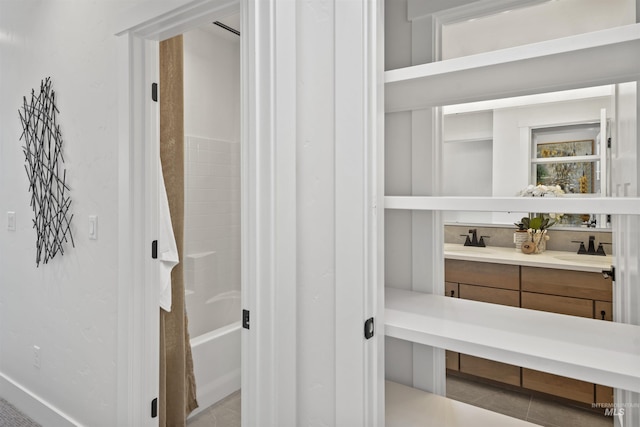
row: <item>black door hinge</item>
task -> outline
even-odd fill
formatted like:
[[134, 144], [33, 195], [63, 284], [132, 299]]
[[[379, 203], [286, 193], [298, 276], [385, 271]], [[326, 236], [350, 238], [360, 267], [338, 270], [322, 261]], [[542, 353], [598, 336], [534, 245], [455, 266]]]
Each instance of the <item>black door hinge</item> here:
[[373, 337], [375, 333], [374, 322], [374, 318], [372, 317], [368, 319], [367, 319], [364, 324], [364, 335], [365, 339], [369, 339]]
[[153, 240], [152, 243], [152, 253], [151, 255], [153, 259], [157, 259], [158, 251], [158, 242], [157, 240]]
[[603, 277], [606, 279], [610, 279], [609, 278], [613, 281], [611, 282], [615, 282], [615, 267], [613, 266], [612, 265], [610, 270], [602, 270]]
[[248, 310], [244, 310], [243, 308], [242, 315], [242, 327], [249, 330], [250, 328], [250, 311]]
[[607, 148], [611, 148], [612, 146], [612, 140], [610, 136], [607, 141]]
[[155, 398], [151, 401], [151, 418], [156, 418], [158, 414], [158, 400], [159, 399]]
[[159, 101], [158, 100], [158, 83], [152, 83], [152, 100], [155, 102]]

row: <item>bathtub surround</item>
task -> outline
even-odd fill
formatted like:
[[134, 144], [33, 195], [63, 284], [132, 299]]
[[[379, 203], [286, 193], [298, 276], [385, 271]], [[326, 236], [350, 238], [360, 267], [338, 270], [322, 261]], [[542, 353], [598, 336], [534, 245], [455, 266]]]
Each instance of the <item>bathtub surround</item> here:
[[[194, 415], [240, 388], [241, 333], [240, 320], [241, 307], [240, 260], [240, 37], [211, 24], [184, 33], [185, 137], [185, 222], [184, 257], [186, 301], [199, 403], [201, 407], [194, 411]], [[222, 21], [233, 24], [233, 18]]]
[[[195, 381], [184, 297], [184, 262], [180, 262], [172, 271], [172, 309], [170, 313], [160, 309], [160, 368], [159, 423], [160, 427], [185, 427], [187, 417], [198, 405], [196, 399]], [[183, 39], [182, 35], [160, 42], [160, 132], [160, 152], [171, 217], [180, 260], [184, 260], [183, 250], [184, 226], [184, 123], [183, 78]]]
[[230, 324], [239, 320], [240, 306], [240, 182], [239, 143], [187, 136], [186, 141], [187, 157], [185, 164], [186, 193], [185, 198], [185, 270], [187, 308], [190, 319], [190, 333], [194, 337]]

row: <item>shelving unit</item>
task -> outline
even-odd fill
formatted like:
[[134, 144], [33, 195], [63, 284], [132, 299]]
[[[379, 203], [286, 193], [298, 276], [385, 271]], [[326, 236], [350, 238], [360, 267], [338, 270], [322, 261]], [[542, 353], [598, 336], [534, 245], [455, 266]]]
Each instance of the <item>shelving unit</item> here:
[[[410, 282], [416, 289], [437, 293], [440, 279], [438, 260], [442, 256], [437, 228], [439, 211], [506, 212], [550, 212], [637, 215], [640, 210], [640, 198], [584, 197], [543, 198], [422, 196], [436, 192], [430, 182], [440, 166], [432, 155], [442, 148], [432, 148], [432, 138], [440, 132], [441, 120], [430, 108], [537, 94], [543, 97], [550, 93], [640, 80], [640, 23], [474, 55], [385, 71], [385, 113], [412, 112], [409, 120], [398, 114], [392, 118], [394, 126], [406, 126], [398, 138], [406, 166], [394, 158], [393, 166], [401, 173], [392, 191], [399, 195], [398, 187], [406, 191], [407, 196], [384, 196], [384, 209], [412, 211], [411, 215], [393, 214], [389, 240], [399, 261], [394, 266], [394, 284]], [[594, 320], [391, 288], [387, 287], [385, 293], [385, 335], [424, 346], [411, 346], [414, 381], [426, 383], [424, 372], [438, 365], [430, 359], [429, 347], [440, 348], [640, 393], [640, 326]], [[456, 416], [436, 421], [433, 425], [457, 425], [453, 418], [467, 416], [467, 408], [454, 406], [442, 396], [415, 394], [387, 381], [387, 413], [411, 421], [403, 425], [430, 425], [419, 422], [420, 417], [426, 417], [425, 407], [441, 405]], [[412, 43], [412, 60], [427, 58], [433, 52], [421, 47], [422, 38]], [[472, 135], [467, 139], [452, 139], [444, 143], [477, 142], [493, 139]], [[420, 22], [414, 22], [413, 36], [426, 34]], [[435, 212], [432, 216], [412, 212]], [[409, 243], [396, 236], [409, 236]], [[440, 378], [436, 377], [433, 383], [437, 389]], [[395, 394], [402, 395], [407, 402], [398, 399]], [[412, 271], [400, 270], [408, 265]]]
[[631, 391], [640, 392], [640, 328], [636, 326], [531, 310], [390, 288], [386, 288], [385, 299], [385, 334], [391, 337], [512, 364]]
[[498, 98], [536, 94], [546, 92], [625, 82], [638, 77], [640, 69], [640, 23], [537, 43], [485, 53], [393, 70], [385, 72], [385, 112], [393, 112], [411, 110]]
[[470, 143], [483, 142], [492, 141], [492, 136], [488, 136], [486, 137], [469, 138], [463, 139], [455, 139], [445, 140], [442, 142], [446, 144], [461, 143]]
[[526, 197], [455, 197], [415, 196], [385, 196], [385, 209], [425, 210], [430, 211], [437, 210], [503, 212], [559, 212], [570, 213], [591, 212], [597, 214], [609, 214], [634, 215], [640, 213], [640, 198], [613, 198], [583, 197], [579, 198], [561, 197], [557, 198], [549, 197], [530, 198]]

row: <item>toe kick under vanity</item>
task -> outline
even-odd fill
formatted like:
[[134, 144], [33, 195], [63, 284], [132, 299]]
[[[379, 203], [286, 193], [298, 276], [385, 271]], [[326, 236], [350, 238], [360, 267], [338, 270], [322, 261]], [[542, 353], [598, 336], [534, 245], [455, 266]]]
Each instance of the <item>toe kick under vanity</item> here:
[[[611, 268], [611, 257], [589, 256], [557, 251], [548, 251], [541, 254], [527, 255], [510, 248], [493, 247], [489, 248], [462, 247], [454, 244], [445, 244], [445, 294], [450, 297], [574, 316], [608, 321], [612, 321], [612, 280], [603, 276], [602, 271]], [[446, 363], [448, 374], [471, 377], [513, 389], [523, 389], [588, 405], [613, 402], [613, 388], [589, 382], [447, 350]]]

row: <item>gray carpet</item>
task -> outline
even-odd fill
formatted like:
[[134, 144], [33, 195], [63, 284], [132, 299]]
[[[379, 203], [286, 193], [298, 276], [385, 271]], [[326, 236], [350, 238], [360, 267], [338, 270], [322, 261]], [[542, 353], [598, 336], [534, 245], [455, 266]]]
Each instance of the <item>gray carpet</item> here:
[[0, 427], [42, 427], [41, 425], [35, 422], [15, 408], [15, 407], [0, 397]]

